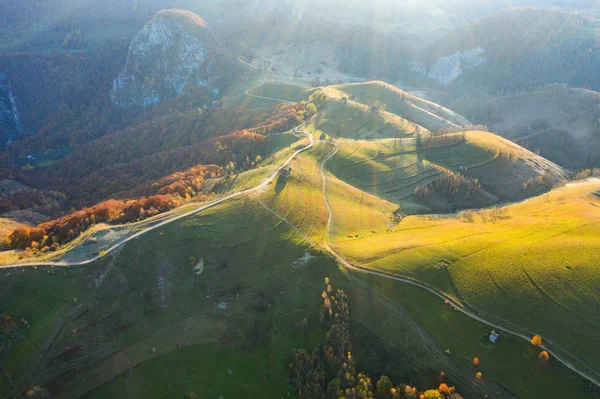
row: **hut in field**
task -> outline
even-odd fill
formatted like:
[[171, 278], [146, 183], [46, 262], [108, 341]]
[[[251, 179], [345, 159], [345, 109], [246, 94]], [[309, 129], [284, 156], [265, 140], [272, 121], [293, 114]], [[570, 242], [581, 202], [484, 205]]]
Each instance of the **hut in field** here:
[[287, 178], [291, 176], [292, 168], [290, 167], [284, 167], [279, 170], [279, 174], [284, 177]]

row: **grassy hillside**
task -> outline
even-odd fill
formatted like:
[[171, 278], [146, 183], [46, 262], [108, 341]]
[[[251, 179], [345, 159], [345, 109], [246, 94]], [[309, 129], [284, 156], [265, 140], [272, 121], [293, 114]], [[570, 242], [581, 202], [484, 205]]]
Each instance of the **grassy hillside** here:
[[[414, 96], [386, 83], [378, 81], [337, 85], [332, 85], [315, 89], [290, 84], [276, 83], [264, 83], [250, 90], [249, 94], [263, 97], [284, 99], [288, 101], [310, 100], [318, 104], [325, 102], [318, 107], [322, 114], [324, 128], [317, 124], [317, 128], [329, 135], [355, 138], [400, 137], [413, 135], [417, 129], [424, 132], [428, 130], [435, 132], [443, 128], [454, 128], [471, 124], [466, 118], [433, 102]], [[370, 112], [376, 102], [384, 104], [385, 110], [380, 108], [378, 112]], [[250, 101], [270, 101], [251, 98]]]
[[299, 102], [303, 100], [307, 100], [314, 91], [314, 90], [307, 87], [291, 84], [286, 84], [270, 82], [265, 82], [249, 91], [249, 93], [258, 96], [269, 97], [283, 99], [294, 102]]
[[401, 205], [402, 212], [414, 213], [426, 212], [430, 209], [424, 204], [418, 204], [412, 196], [415, 189], [420, 185], [428, 184], [440, 176], [441, 171], [419, 161], [414, 140], [407, 139], [401, 140], [390, 139], [367, 142], [344, 140], [337, 140], [340, 149], [328, 164], [328, 168], [334, 176], [365, 191], [387, 200]]
[[[111, 398], [126, 393], [128, 397], [201, 396], [285, 397], [289, 391], [284, 360], [292, 347], [314, 347], [321, 333], [316, 314], [325, 275], [349, 293], [355, 342], [361, 343], [353, 352], [361, 369], [423, 386], [437, 385], [440, 370], [468, 397], [512, 398], [515, 394], [522, 398], [557, 397], [589, 398], [584, 382], [557, 364], [549, 368], [539, 368], [536, 348], [506, 336], [498, 346], [484, 345], [489, 328], [455, 312], [425, 292], [381, 279], [342, 273], [334, 262], [315, 247], [323, 238], [327, 214], [321, 191], [320, 164], [334, 148], [322, 142], [293, 162], [291, 178], [273, 182], [264, 192], [232, 201], [146, 234], [88, 268], [27, 269], [22, 272], [0, 271], [0, 278], [7, 289], [0, 292], [4, 312], [17, 320], [25, 317], [33, 328], [18, 327], [19, 335], [9, 338], [10, 347], [3, 346], [0, 361], [5, 372], [0, 379], [0, 393], [10, 395], [37, 383], [59, 397]], [[391, 233], [387, 233], [387, 219], [397, 206], [362, 192], [328, 174], [328, 195], [334, 211], [334, 243], [348, 253], [344, 245], [397, 236], [412, 218], [407, 219]], [[485, 378], [477, 381], [470, 359], [480, 357]], [[385, 239], [374, 245], [360, 246], [361, 255], [387, 246], [390, 240]], [[400, 237], [392, 242], [398, 245], [420, 237], [413, 232], [408, 240]], [[453, 356], [444, 355], [444, 349], [451, 348]], [[426, 270], [418, 277], [428, 277], [432, 272]], [[201, 260], [203, 268], [195, 270]]]
[[474, 103], [468, 100], [454, 105], [463, 110], [472, 120], [488, 125], [491, 130], [525, 146], [545, 157], [561, 165], [574, 169], [580, 169], [600, 165], [600, 139], [598, 123], [600, 116], [600, 93], [589, 90], [567, 88], [556, 84], [547, 88], [532, 92], [504, 96]]
[[467, 212], [445, 217], [406, 217], [392, 232], [335, 241], [335, 249], [361, 266], [421, 280], [483, 311], [508, 321], [533, 333], [540, 333], [564, 348], [598, 371], [600, 345], [587, 339], [600, 333], [599, 295], [596, 289], [600, 283], [598, 271], [597, 238], [600, 231], [600, 180], [593, 179], [554, 190], [550, 193], [515, 205], [478, 212]]
[[324, 134], [333, 138], [341, 137], [355, 139], [369, 139], [413, 136], [417, 129], [424, 130], [411, 122], [394, 114], [373, 110], [366, 105], [349, 100], [333, 99], [326, 99], [320, 103], [316, 117], [307, 125], [307, 129], [313, 132], [317, 138]]
[[[23, 331], [24, 337], [12, 340], [12, 350], [2, 355], [4, 373], [0, 383], [1, 393], [10, 393], [22, 383], [38, 383], [48, 388], [59, 387], [58, 397], [77, 397], [91, 391], [90, 397], [115, 397], [127, 392], [128, 397], [189, 396], [190, 392], [209, 397], [218, 395], [260, 397], [285, 396], [290, 390], [283, 361], [292, 347], [312, 347], [321, 333], [316, 315], [324, 277], [328, 276], [352, 296], [353, 319], [365, 345], [363, 367], [381, 367], [422, 386], [435, 383], [439, 369], [452, 370], [448, 374], [464, 380], [465, 391], [477, 395], [500, 388], [491, 378], [484, 384], [478, 383], [457, 361], [441, 355], [443, 345], [436, 344], [406, 314], [394, 312], [394, 305], [346, 279], [332, 261], [315, 251], [307, 258], [302, 236], [260, 205], [255, 199], [245, 198], [149, 234], [125, 248], [114, 258], [104, 260], [93, 268], [33, 270], [6, 276], [14, 288], [2, 292], [3, 312], [26, 318], [34, 327]], [[47, 358], [37, 367], [33, 366], [57, 328], [63, 326]], [[204, 262], [204, 271], [197, 276], [189, 259], [192, 255]], [[78, 368], [83, 360], [92, 367]]]
[[333, 89], [346, 94], [354, 100], [366, 104], [371, 105], [377, 100], [387, 105], [387, 111], [403, 117], [432, 131], [436, 131], [442, 128], [461, 126], [470, 124], [468, 120], [452, 111], [430, 101], [425, 100], [405, 92], [387, 83], [378, 81], [370, 81], [372, 82], [347, 84], [343, 85], [332, 86]]
[[507, 140], [488, 132], [466, 132], [463, 141], [456, 145], [427, 149], [424, 154], [425, 159], [431, 162], [455, 171], [463, 170], [465, 174], [478, 179], [483, 187], [500, 198], [512, 200], [538, 193], [548, 188], [540, 187], [532, 187], [524, 190], [523, 184], [540, 176], [547, 175], [555, 181], [568, 179], [568, 174], [564, 169], [553, 163]]
[[[417, 149], [414, 139], [363, 141], [355, 141], [343, 139], [337, 140], [340, 150], [328, 165], [328, 169], [337, 177], [363, 190], [395, 203], [401, 205], [401, 213], [420, 213], [448, 210], [450, 205], [449, 198], [433, 197], [426, 200], [420, 200], [414, 197], [415, 189], [433, 183], [445, 173], [460, 174], [477, 179], [485, 193], [467, 198], [459, 196], [452, 200], [454, 206], [460, 208], [474, 208], [488, 206], [500, 200], [515, 200], [547, 190], [547, 186], [543, 184], [534, 184], [525, 189], [522, 185], [542, 175], [552, 176], [554, 180], [566, 179], [567, 175], [562, 168], [506, 140], [488, 132], [467, 132], [464, 136], [460, 133], [443, 136], [447, 143], [436, 146], [434, 138], [431, 148]], [[428, 139], [422, 139], [427, 147]]]

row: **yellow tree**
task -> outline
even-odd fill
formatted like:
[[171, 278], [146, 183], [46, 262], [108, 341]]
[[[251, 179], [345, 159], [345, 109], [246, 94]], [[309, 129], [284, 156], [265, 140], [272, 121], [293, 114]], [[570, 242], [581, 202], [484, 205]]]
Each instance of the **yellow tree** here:
[[535, 335], [531, 340], [530, 342], [534, 345], [537, 346], [541, 346], [543, 343], [543, 341], [540, 335]]

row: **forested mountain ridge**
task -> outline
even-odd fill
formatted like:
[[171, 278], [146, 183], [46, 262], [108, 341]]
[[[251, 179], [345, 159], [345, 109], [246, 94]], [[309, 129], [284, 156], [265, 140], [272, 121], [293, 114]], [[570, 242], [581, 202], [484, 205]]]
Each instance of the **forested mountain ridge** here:
[[[420, 62], [425, 73], [447, 85], [452, 84], [451, 90], [465, 89], [479, 87], [489, 91], [510, 90], [539, 86], [551, 83], [565, 83], [578, 87], [594, 89], [600, 88], [600, 79], [596, 72], [600, 67], [600, 42], [597, 34], [600, 30], [600, 24], [597, 20], [569, 11], [555, 8], [545, 9], [528, 7], [507, 9], [476, 21], [461, 28], [441, 39], [422, 52]], [[459, 55], [478, 48], [480, 61], [470, 68], [463, 68]], [[451, 74], [455, 68], [462, 69], [450, 79], [443, 79], [447, 74]]]
[[[45, 142], [44, 148], [69, 145], [88, 140], [98, 134], [98, 127], [102, 124], [100, 115], [107, 112], [107, 92], [125, 57], [125, 44], [109, 43], [104, 47], [94, 52], [83, 52], [75, 54], [59, 54], [45, 55], [26, 53], [0, 54], [0, 73], [4, 74], [3, 85], [10, 85], [15, 107], [18, 113], [21, 127], [20, 132], [22, 136], [37, 135]], [[75, 132], [72, 126], [83, 120], [89, 119], [91, 115], [95, 115], [95, 126], [83, 132]], [[5, 146], [7, 140], [2, 140], [0, 146]], [[74, 140], [67, 139], [70, 135]]]

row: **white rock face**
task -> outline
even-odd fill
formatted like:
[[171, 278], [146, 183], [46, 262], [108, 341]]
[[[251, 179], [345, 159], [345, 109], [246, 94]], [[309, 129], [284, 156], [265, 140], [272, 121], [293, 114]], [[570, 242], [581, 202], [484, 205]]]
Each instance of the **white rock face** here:
[[15, 98], [13, 94], [11, 85], [6, 76], [0, 73], [0, 139], [5, 140], [6, 144], [10, 144], [15, 137], [23, 133], [21, 125], [20, 117]]
[[145, 107], [159, 102], [164, 99], [179, 96], [189, 89], [201, 87], [218, 94], [221, 90], [222, 80], [216, 68], [222, 60], [219, 46], [213, 33], [197, 15], [189, 12], [168, 10], [160, 12], [144, 26], [131, 42], [125, 67], [114, 81], [110, 96], [113, 102], [124, 107], [138, 106]]
[[466, 71], [482, 65], [486, 62], [485, 51], [481, 46], [473, 49], [456, 52], [448, 56], [438, 58], [434, 65], [428, 69], [421, 64], [415, 63], [412, 69], [440, 82], [446, 86], [453, 82]]

